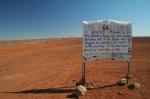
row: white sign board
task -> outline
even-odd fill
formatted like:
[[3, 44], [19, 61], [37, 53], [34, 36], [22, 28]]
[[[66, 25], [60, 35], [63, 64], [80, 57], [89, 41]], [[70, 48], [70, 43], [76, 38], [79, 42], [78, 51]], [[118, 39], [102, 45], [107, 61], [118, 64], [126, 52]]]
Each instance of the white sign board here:
[[100, 59], [104, 58], [108, 58], [116, 60], [120, 60], [129, 61], [131, 57], [132, 37], [132, 25], [130, 22], [126, 22], [111, 20], [102, 21], [83, 21], [83, 53], [84, 61], [86, 62], [90, 60]]

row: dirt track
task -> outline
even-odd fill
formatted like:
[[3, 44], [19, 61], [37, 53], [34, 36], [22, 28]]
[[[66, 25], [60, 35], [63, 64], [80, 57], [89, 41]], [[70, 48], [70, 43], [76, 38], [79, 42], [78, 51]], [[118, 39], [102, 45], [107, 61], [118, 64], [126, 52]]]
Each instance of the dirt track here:
[[[74, 86], [76, 82], [77, 82], [81, 79], [82, 47], [82, 43], [81, 39], [75, 38], [69, 39], [60, 39], [36, 41], [24, 41], [4, 42], [0, 42], [0, 99], [64, 99], [74, 97], [71, 95], [75, 90]], [[93, 89], [88, 91], [84, 96], [78, 98], [83, 99], [150, 99], [150, 38], [134, 38], [133, 41], [132, 66], [132, 78], [130, 82], [141, 82], [141, 88], [132, 90], [128, 89], [126, 85], [121, 87], [115, 85], [116, 82], [121, 78], [126, 75], [127, 69], [127, 62], [119, 62], [108, 60], [101, 60], [88, 63], [86, 73], [87, 78], [86, 78], [89, 85], [94, 87]], [[100, 86], [99, 88], [96, 86]]]

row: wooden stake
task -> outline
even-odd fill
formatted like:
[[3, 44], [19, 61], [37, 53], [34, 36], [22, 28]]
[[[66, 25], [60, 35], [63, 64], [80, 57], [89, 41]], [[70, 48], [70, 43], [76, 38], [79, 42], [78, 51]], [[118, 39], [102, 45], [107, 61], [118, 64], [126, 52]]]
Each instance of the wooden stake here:
[[82, 85], [85, 86], [86, 84], [86, 82], [85, 75], [86, 77], [85, 73], [86, 69], [85, 71], [85, 62], [83, 62], [82, 65]]
[[131, 76], [131, 66], [130, 68], [131, 63], [132, 62], [128, 61], [128, 67], [127, 80], [127, 85], [129, 83], [129, 79]]

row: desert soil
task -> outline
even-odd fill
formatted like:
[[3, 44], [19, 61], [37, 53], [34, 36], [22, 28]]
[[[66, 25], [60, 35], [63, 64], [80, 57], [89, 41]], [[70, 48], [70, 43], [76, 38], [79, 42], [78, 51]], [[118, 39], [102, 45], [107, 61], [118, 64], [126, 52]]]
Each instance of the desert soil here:
[[92, 89], [88, 90], [86, 94], [80, 97], [76, 97], [72, 95], [75, 91], [75, 86], [77, 82], [81, 79], [82, 55], [82, 39], [80, 38], [51, 39], [44, 40], [16, 41], [1, 41], [0, 44], [0, 99], [65, 99], [69, 98], [90, 99], [150, 99], [150, 38], [146, 38], [133, 38], [133, 49], [131, 62], [132, 70], [132, 77], [129, 81], [129, 83], [139, 82], [141, 84], [141, 88], [137, 89], [128, 89], [127, 85], [123, 86], [117, 86], [116, 83], [119, 79], [125, 76], [127, 72], [127, 62], [107, 60], [98, 60], [87, 63], [86, 71], [86, 75], [87, 85], [92, 87]]

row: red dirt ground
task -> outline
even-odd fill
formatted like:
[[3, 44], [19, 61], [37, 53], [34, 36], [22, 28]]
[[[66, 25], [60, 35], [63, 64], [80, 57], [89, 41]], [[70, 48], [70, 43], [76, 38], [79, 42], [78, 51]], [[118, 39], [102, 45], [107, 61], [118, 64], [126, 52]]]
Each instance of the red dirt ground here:
[[[59, 99], [76, 98], [72, 94], [75, 90], [75, 85], [81, 78], [82, 51], [82, 40], [79, 38], [68, 38], [66, 39], [40, 40], [22, 41], [1, 41], [0, 44], [0, 99]], [[88, 90], [86, 94], [78, 99], [150, 99], [150, 38], [146, 38], [134, 38], [133, 41], [132, 66], [132, 79], [128, 82], [138, 82], [142, 85], [140, 89], [128, 89], [127, 86], [122, 86], [122, 87], [114, 85], [118, 80], [126, 75], [127, 71], [127, 62], [116, 61], [108, 60], [99, 60], [91, 62], [87, 64], [86, 77], [88, 85], [95, 87], [91, 90]]]

